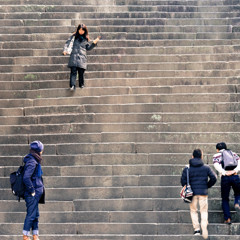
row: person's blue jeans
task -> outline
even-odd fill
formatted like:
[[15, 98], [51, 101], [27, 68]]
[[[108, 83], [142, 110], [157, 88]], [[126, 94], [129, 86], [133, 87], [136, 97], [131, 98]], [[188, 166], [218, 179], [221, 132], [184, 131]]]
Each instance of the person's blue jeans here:
[[238, 175], [234, 175], [230, 176], [222, 176], [221, 181], [221, 191], [222, 203], [222, 207], [224, 214], [224, 219], [226, 220], [230, 218], [231, 219], [230, 209], [229, 204], [229, 196], [231, 188], [233, 189], [235, 198], [234, 205], [237, 203], [240, 204], [240, 179]]
[[39, 199], [35, 196], [28, 195], [24, 197], [26, 198], [25, 199], [27, 210], [27, 212], [24, 224], [23, 231], [23, 235], [25, 235], [29, 236], [30, 234], [30, 230], [32, 229], [33, 236], [34, 235], [39, 235], [38, 227], [39, 209], [38, 205], [39, 203]]

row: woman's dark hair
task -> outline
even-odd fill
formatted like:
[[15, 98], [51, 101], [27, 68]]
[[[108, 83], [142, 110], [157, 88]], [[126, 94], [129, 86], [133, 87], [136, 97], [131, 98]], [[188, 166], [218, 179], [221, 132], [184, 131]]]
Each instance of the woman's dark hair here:
[[224, 149], [227, 150], [227, 146], [225, 142], [219, 142], [221, 143], [217, 143], [216, 148], [216, 149], [220, 150]]
[[81, 28], [85, 31], [83, 35], [80, 35], [88, 41], [90, 41], [88, 30], [85, 24], [79, 24], [75, 33], [75, 38], [79, 38], [80, 36], [79, 31]]
[[200, 149], [195, 149], [193, 152], [193, 157], [196, 158], [202, 158], [202, 150]]

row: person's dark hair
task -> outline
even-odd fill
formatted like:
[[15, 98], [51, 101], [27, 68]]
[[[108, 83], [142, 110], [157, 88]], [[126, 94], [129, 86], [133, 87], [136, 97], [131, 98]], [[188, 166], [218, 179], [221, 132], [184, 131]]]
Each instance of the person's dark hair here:
[[202, 158], [202, 150], [200, 149], [195, 149], [193, 152], [193, 157], [196, 158]]
[[226, 151], [227, 147], [227, 146], [225, 142], [221, 142], [216, 144], [216, 149], [220, 150], [225, 149]]
[[79, 24], [75, 33], [75, 38], [79, 38], [80, 36], [79, 31], [81, 27], [85, 32], [83, 35], [80, 35], [88, 41], [90, 41], [88, 30], [85, 24]]

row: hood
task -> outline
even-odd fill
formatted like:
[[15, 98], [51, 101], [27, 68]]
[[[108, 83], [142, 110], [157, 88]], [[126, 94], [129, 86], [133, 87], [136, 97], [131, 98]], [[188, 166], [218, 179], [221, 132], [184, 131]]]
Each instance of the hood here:
[[29, 161], [29, 160], [33, 160], [37, 162], [35, 158], [33, 158], [35, 157], [30, 154], [29, 154], [25, 156], [23, 162], [25, 163]]
[[203, 160], [200, 158], [194, 158], [189, 160], [190, 167], [200, 167], [204, 165]]

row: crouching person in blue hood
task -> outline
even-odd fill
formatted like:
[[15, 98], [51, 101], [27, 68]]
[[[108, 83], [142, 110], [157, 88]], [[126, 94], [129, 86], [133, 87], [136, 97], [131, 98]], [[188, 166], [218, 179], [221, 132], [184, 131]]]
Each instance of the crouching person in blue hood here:
[[35, 141], [30, 144], [30, 150], [29, 154], [25, 156], [24, 161], [25, 164], [24, 171], [23, 181], [25, 185], [25, 192], [24, 196], [27, 208], [27, 212], [24, 224], [23, 231], [23, 240], [30, 240], [30, 231], [32, 228], [33, 240], [39, 240], [38, 236], [39, 234], [38, 224], [39, 220], [39, 209], [38, 204], [40, 203], [45, 204], [45, 193], [43, 181], [42, 176], [43, 174], [41, 166], [42, 159], [42, 155], [44, 147], [40, 141]]

